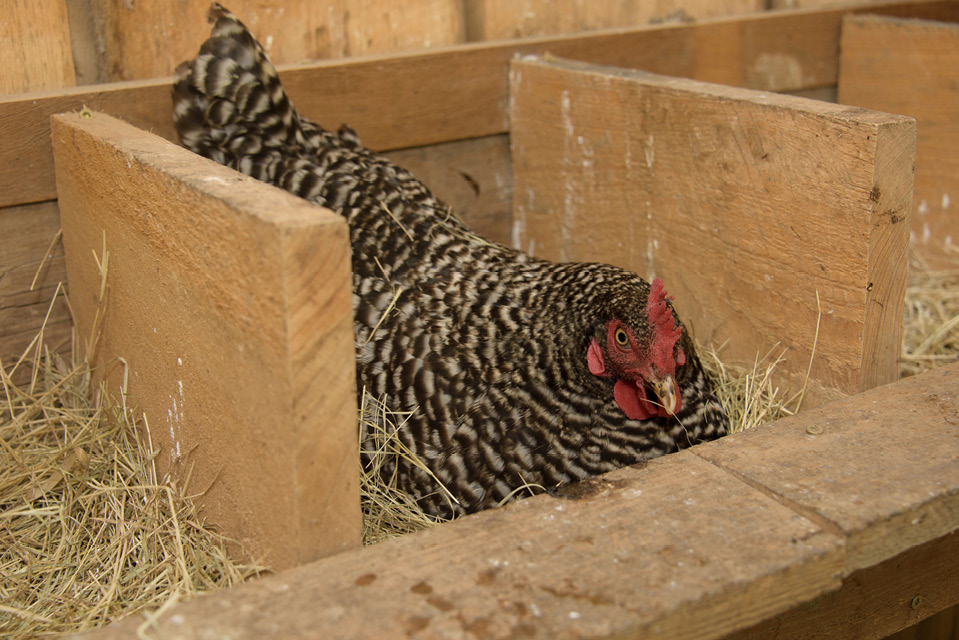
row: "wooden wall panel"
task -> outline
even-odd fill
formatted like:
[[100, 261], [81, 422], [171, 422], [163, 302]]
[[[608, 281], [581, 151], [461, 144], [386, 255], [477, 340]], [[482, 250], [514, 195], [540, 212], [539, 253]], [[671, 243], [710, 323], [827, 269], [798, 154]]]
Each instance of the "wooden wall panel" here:
[[[190, 478], [208, 521], [276, 571], [360, 544], [359, 469], [348, 230], [344, 219], [301, 199], [244, 176], [105, 115], [55, 117], [53, 134], [64, 245], [72, 304], [80, 336], [100, 336], [83, 349], [110, 392], [125, 391], [125, 403], [148, 417], [152, 444], [163, 449], [156, 459], [160, 472]], [[106, 300], [101, 300], [103, 278], [98, 262], [106, 265]]]
[[860, 16], [844, 19], [842, 32], [838, 100], [843, 103], [912, 116], [918, 123], [914, 196], [911, 229], [917, 246], [925, 257], [933, 263], [947, 251], [959, 251], [959, 104], [959, 24], [954, 23], [884, 18], [876, 16]]
[[[336, 0], [332, 2], [305, 0], [266, 3], [256, 0], [235, 0], [226, 4], [253, 32], [276, 64], [297, 64], [309, 61], [450, 45], [464, 40], [464, 30], [459, 2], [455, 0]], [[128, 2], [124, 0], [87, 0], [92, 14], [99, 56], [97, 81], [101, 82], [170, 76], [178, 64], [195, 56], [200, 45], [208, 36], [210, 27], [206, 19], [209, 0], [190, 0], [183, 2]]]
[[834, 8], [842, 6], [860, 6], [867, 5], [871, 2], [877, 4], [881, 4], [882, 0], [767, 0], [767, 8], [773, 10], [806, 9]]
[[534, 37], [584, 32], [602, 29], [631, 27], [666, 21], [679, 22], [762, 11], [765, 7], [764, 0], [509, 0], [473, 0], [465, 3], [468, 39], [476, 41]]
[[33, 0], [4, 0], [0, 23], [0, 95], [11, 94], [70, 86], [76, 84], [71, 51], [69, 24], [66, 7], [63, 2], [37, 2]]
[[692, 323], [699, 340], [728, 341], [727, 357], [751, 362], [757, 351], [789, 347], [782, 371], [790, 373], [793, 391], [800, 388], [815, 348], [808, 401], [830, 398], [834, 389], [851, 394], [897, 378], [916, 126], [913, 119], [802, 99], [561, 60], [515, 60], [512, 69], [512, 142], [515, 189], [514, 224], [522, 230], [521, 246], [549, 259], [609, 261], [649, 277], [662, 276], [681, 316]]

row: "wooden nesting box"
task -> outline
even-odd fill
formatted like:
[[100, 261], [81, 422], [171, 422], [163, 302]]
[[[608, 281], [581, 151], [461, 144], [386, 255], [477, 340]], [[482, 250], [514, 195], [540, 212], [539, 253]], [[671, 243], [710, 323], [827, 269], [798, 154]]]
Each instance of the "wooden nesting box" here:
[[[349, 121], [369, 147], [387, 151], [451, 202], [480, 233], [557, 259], [601, 259], [663, 277], [700, 338], [729, 339], [733, 356], [746, 359], [777, 342], [790, 349], [785, 369], [793, 383], [810, 372], [809, 408], [836, 397], [852, 396], [781, 423], [598, 478], [564, 498], [541, 496], [396, 541], [343, 553], [244, 587], [183, 605], [157, 623], [168, 635], [253, 637], [316, 634], [351, 636], [681, 637], [847, 635], [881, 637], [959, 601], [958, 564], [940, 561], [959, 553], [959, 369], [954, 367], [877, 389], [895, 378], [916, 131], [912, 118], [767, 93], [826, 91], [837, 85], [839, 32], [846, 10], [837, 8], [484, 45], [286, 68], [280, 75], [299, 110], [328, 127]], [[274, 567], [284, 568], [358, 544], [355, 430], [346, 229], [337, 217], [194, 156], [154, 135], [173, 139], [167, 79], [15, 97], [0, 101], [0, 124], [11, 144], [0, 149], [0, 201], [21, 219], [40, 214], [50, 239], [61, 216], [71, 297], [81, 337], [99, 335], [94, 356], [109, 384], [148, 417], [166, 469], [191, 466], [209, 517]], [[868, 6], [887, 15], [959, 19], [959, 2], [919, 2]], [[98, 632], [97, 637], [123, 637], [134, 622]], [[53, 119], [53, 150], [44, 140], [51, 115], [82, 108]], [[40, 283], [55, 282], [55, 262]]]

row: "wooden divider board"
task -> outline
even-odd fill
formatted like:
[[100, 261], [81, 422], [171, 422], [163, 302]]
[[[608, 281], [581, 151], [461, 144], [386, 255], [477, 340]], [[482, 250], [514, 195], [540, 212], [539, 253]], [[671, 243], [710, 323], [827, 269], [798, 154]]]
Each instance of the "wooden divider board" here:
[[896, 379], [901, 336], [915, 125], [913, 119], [791, 97], [562, 60], [517, 59], [511, 71], [514, 220], [521, 246], [550, 259], [610, 262], [649, 277], [662, 276], [681, 317], [690, 322], [699, 341], [728, 342], [727, 357], [752, 362], [758, 353], [789, 349], [779, 370], [789, 374], [794, 392], [802, 386], [814, 347], [809, 401], [821, 401], [840, 392], [853, 393]]
[[945, 251], [959, 249], [959, 102], [959, 24], [953, 23], [885, 18], [877, 16], [850, 16], [843, 21], [838, 92], [839, 102], [915, 117], [918, 124], [915, 183], [911, 229], [924, 256], [935, 264]]
[[[92, 336], [99, 306], [103, 332], [89, 356], [112, 394], [127, 393], [125, 405], [146, 416], [161, 470], [182, 475], [192, 472], [191, 490], [203, 491], [203, 513], [227, 536], [240, 541], [255, 558], [278, 570], [359, 544], [361, 529], [348, 231], [345, 220], [312, 204], [232, 171], [108, 116], [86, 112], [53, 118], [53, 139], [71, 302], [81, 337]], [[107, 264], [106, 302], [100, 305], [101, 277], [98, 263]]]
[[[153, 631], [161, 638], [339, 637], [719, 638], [742, 629], [745, 637], [801, 638], [834, 637], [880, 638], [956, 602], [959, 576], [947, 560], [959, 547], [959, 396], [959, 363], [752, 430], [596, 478], [561, 497], [541, 495], [415, 534], [343, 554], [174, 607], [160, 616]], [[142, 621], [134, 619], [88, 635], [99, 640], [128, 637]], [[909, 606], [918, 594], [925, 604]]]

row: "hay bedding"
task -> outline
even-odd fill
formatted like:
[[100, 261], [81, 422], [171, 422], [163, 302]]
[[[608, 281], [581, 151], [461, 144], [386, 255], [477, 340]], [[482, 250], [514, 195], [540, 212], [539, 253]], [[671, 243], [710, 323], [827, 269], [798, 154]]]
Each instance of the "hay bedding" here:
[[[158, 476], [152, 461], [157, 451], [145, 440], [130, 408], [113, 406], [98, 389], [91, 393], [88, 367], [74, 356], [71, 363], [45, 348], [41, 335], [19, 363], [0, 363], [0, 377], [5, 393], [0, 410], [0, 631], [0, 636], [13, 638], [54, 636], [102, 625], [134, 613], [144, 612], [145, 627], [158, 610], [200, 592], [227, 587], [259, 574], [260, 568], [233, 563], [226, 554], [224, 538], [204, 525], [183, 486]], [[907, 285], [902, 375], [911, 375], [959, 358], [959, 251], [948, 269], [934, 270], [914, 258]], [[393, 435], [405, 416], [389, 414], [375, 398], [365, 397], [360, 416], [369, 439], [363, 446], [375, 452], [372, 467], [363, 469], [364, 539], [367, 544], [436, 524], [411, 499], [378, 481], [378, 469], [392, 456], [409, 454]], [[715, 349], [705, 349], [702, 358], [720, 382], [719, 394], [736, 432], [793, 413], [802, 399], [799, 395], [788, 396], [771, 384], [771, 375], [783, 355], [774, 351], [744, 366], [723, 361]], [[30, 380], [17, 386], [12, 379], [28, 369]]]
[[[111, 404], [104, 393], [90, 394], [90, 376], [86, 363], [72, 364], [45, 348], [36, 348], [33, 360], [0, 368], [5, 396], [0, 417], [0, 558], [0, 636], [7, 638], [50, 637], [103, 625], [136, 612], [153, 611], [200, 592], [228, 587], [257, 574], [258, 568], [233, 563], [226, 554], [223, 537], [203, 526], [192, 500], [180, 485], [158, 476], [153, 461], [157, 451], [141, 438], [131, 411]], [[29, 382], [18, 385], [12, 380], [29, 367]]]

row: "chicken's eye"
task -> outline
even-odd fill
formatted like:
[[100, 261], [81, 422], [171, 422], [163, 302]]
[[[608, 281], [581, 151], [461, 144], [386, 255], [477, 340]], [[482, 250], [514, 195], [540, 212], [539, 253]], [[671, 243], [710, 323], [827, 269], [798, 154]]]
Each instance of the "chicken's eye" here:
[[629, 346], [628, 336], [625, 330], [621, 328], [617, 328], [614, 334], [614, 338], [617, 344], [621, 347], [625, 347]]

